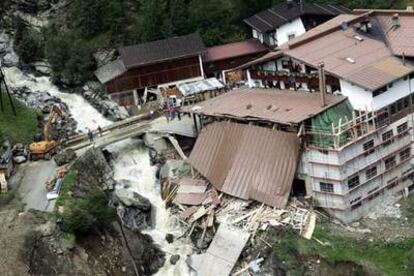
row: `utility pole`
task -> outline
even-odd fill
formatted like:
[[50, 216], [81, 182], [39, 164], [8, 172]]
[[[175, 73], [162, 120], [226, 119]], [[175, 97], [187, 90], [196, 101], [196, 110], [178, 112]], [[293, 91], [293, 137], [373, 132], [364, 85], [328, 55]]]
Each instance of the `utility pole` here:
[[2, 86], [4, 86], [4, 90], [5, 89], [9, 99], [10, 105], [12, 109], [14, 116], [17, 116], [17, 113], [15, 108], [14, 103], [9, 90], [6, 82], [4, 72], [3, 74], [3, 70], [0, 66], [0, 101], [1, 111], [4, 112], [4, 104], [2, 96], [3, 91]]

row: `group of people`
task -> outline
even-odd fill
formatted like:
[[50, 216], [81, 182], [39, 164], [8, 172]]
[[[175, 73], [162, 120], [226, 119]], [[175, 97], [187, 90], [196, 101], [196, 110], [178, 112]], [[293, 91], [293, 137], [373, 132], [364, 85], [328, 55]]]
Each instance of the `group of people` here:
[[[89, 128], [85, 128], [87, 129], [87, 134], [90, 142], [93, 143], [94, 141], [94, 135], [93, 131]], [[98, 124], [97, 130], [100, 136], [102, 136], [103, 131], [101, 127]]]
[[165, 104], [163, 108], [164, 114], [167, 119], [168, 122], [172, 120], [177, 116], [178, 120], [181, 120], [180, 107], [178, 106], [174, 106], [166, 104]]

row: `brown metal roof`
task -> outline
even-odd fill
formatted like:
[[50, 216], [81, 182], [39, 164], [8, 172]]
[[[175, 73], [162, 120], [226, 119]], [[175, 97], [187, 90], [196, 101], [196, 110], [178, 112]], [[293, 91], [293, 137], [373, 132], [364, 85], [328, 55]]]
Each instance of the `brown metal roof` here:
[[289, 90], [267, 89], [241, 89], [232, 91], [206, 101], [182, 108], [183, 112], [202, 114], [210, 116], [226, 116], [249, 119], [268, 121], [284, 124], [297, 124], [302, 122], [319, 114], [325, 110], [345, 100], [345, 97], [339, 96], [327, 95], [327, 106], [321, 107], [319, 93], [297, 92]]
[[413, 12], [400, 14], [399, 15], [400, 26], [396, 28], [392, 27], [392, 14], [384, 14], [376, 15], [377, 20], [378, 20], [385, 35], [387, 41], [391, 49], [394, 54], [400, 56], [404, 55], [407, 57], [414, 57], [414, 13]]
[[120, 57], [124, 64], [128, 69], [145, 65], [186, 57], [197, 56], [205, 51], [205, 47], [201, 38], [198, 33], [194, 33], [188, 35], [161, 40], [130, 46], [119, 48]]
[[220, 191], [244, 199], [252, 199], [277, 208], [282, 208], [286, 206], [294, 177], [299, 156], [299, 140], [296, 134], [279, 131], [261, 127], [224, 122], [216, 122], [205, 127], [200, 134], [189, 158], [190, 164], [196, 169]]
[[255, 39], [251, 39], [249, 40], [243, 41], [225, 44], [208, 48], [204, 60], [206, 62], [218, 61], [237, 57], [254, 54], [264, 53], [270, 50], [265, 46]]
[[249, 62], [242, 65], [236, 68], [237, 69], [239, 70], [248, 68], [252, 66], [252, 65], [261, 64], [268, 61], [273, 60], [284, 55], [282, 51], [273, 51], [271, 52], [270, 52], [261, 57]]
[[[318, 27], [301, 37], [289, 43], [289, 48], [283, 50], [285, 54], [312, 66], [317, 67], [320, 63], [324, 62], [326, 71], [334, 75], [342, 78], [369, 90], [375, 90], [384, 86], [391, 82], [403, 77], [413, 71], [413, 67], [408, 63], [404, 65], [401, 60], [393, 56], [392, 52], [384, 41], [380, 30], [375, 20], [371, 21], [373, 25], [372, 31], [365, 33], [356, 30], [353, 25], [350, 26], [344, 30], [338, 26], [334, 28], [335, 23], [340, 25], [340, 20], [334, 19]], [[349, 21], [355, 23], [353, 19], [363, 19], [363, 17], [357, 18], [349, 17]], [[355, 61], [350, 63], [349, 59]], [[356, 39], [357, 36], [362, 39]]]
[[350, 10], [342, 6], [337, 5], [309, 3], [305, 2], [302, 7], [294, 1], [290, 7], [285, 3], [278, 4], [273, 6], [254, 15], [244, 20], [244, 22], [253, 28], [261, 32], [265, 32], [274, 30], [282, 25], [291, 21], [304, 15], [318, 15], [327, 17], [328, 16], [333, 17], [339, 14], [348, 13], [350, 12]]

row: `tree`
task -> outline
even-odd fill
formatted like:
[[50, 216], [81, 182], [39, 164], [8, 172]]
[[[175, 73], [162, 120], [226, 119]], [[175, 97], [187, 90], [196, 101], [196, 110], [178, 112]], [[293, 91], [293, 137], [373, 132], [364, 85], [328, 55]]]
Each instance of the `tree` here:
[[82, 37], [87, 38], [92, 38], [104, 32], [111, 32], [114, 34], [124, 27], [125, 17], [124, 0], [74, 0], [69, 11], [68, 21], [67, 21], [69, 28], [77, 30]]
[[16, 30], [14, 38], [14, 48], [16, 52], [24, 63], [30, 63], [40, 59], [43, 57], [43, 48], [41, 35], [38, 31], [30, 29], [27, 25], [22, 19], [18, 18], [16, 25]]
[[202, 36], [206, 45], [208, 46], [220, 44], [226, 42], [240, 39], [244, 37], [243, 31], [240, 27], [240, 23], [236, 12], [235, 14], [235, 9], [237, 9], [232, 1], [216, 0], [194, 0], [190, 2], [189, 13], [192, 26], [195, 26]]

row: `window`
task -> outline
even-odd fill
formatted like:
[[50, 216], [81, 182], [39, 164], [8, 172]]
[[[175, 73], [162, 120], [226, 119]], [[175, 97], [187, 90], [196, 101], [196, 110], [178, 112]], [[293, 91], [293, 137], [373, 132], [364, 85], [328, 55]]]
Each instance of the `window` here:
[[283, 70], [284, 69], [288, 69], [289, 71], [290, 67], [290, 64], [288, 60], [282, 60], [281, 62]]
[[377, 174], [377, 167], [375, 166], [373, 167], [372, 167], [366, 170], [366, 176], [367, 180], [368, 180], [376, 176]]
[[373, 92], [373, 97], [375, 97], [384, 93], [387, 91], [387, 87], [385, 87], [387, 86], [383, 87], [374, 91]]
[[407, 148], [401, 151], [400, 152], [400, 162], [407, 160], [410, 157], [411, 153], [411, 148]]
[[382, 134], [383, 145], [386, 146], [392, 143], [393, 134], [393, 130], [390, 130]]
[[354, 210], [362, 206], [362, 202], [360, 202], [351, 206], [351, 210]]
[[379, 189], [379, 187], [376, 187], [368, 191], [368, 194], [372, 194], [373, 193]]
[[385, 169], [388, 170], [392, 168], [396, 165], [396, 160], [395, 156], [391, 156], [391, 157], [385, 159], [384, 164], [385, 162]]
[[332, 193], [334, 192], [334, 185], [330, 183], [328, 183], [320, 182], [320, 191]]
[[398, 126], [397, 127], [397, 133], [402, 136], [408, 135], [408, 131], [407, 133], [408, 127], [408, 123], [406, 122]]
[[365, 153], [365, 157], [366, 156], [373, 153], [375, 151], [374, 146], [374, 140], [371, 140], [363, 144], [363, 149]]
[[360, 199], [361, 201], [361, 196], [358, 197], [350, 201], [351, 206], [353, 203], [354, 205], [354, 203], [359, 201]]
[[355, 175], [357, 176], [354, 176], [348, 179], [348, 188], [351, 189], [355, 188], [355, 187], [359, 186], [360, 182], [359, 177], [359, 175]]

